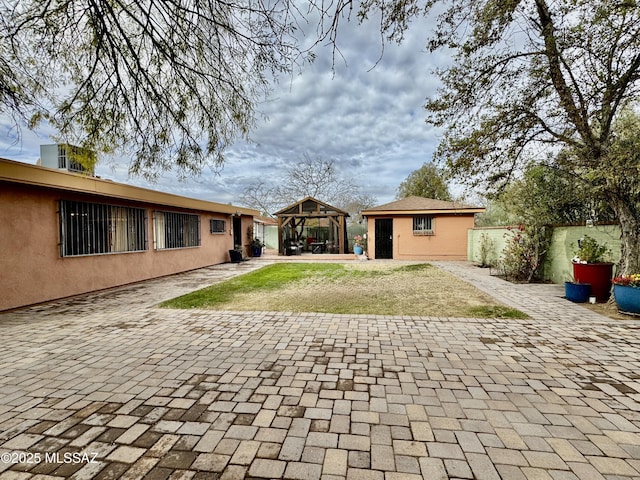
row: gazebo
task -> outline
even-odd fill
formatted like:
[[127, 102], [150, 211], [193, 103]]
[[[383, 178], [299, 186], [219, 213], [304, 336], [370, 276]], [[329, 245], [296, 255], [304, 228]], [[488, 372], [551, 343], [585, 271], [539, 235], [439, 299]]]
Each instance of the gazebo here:
[[[278, 232], [279, 254], [284, 255], [295, 253], [299, 254], [304, 248], [315, 253], [347, 253], [347, 238], [345, 218], [349, 216], [347, 212], [311, 197], [307, 197], [279, 211], [275, 214], [278, 220]], [[320, 231], [319, 227], [322, 219], [326, 219], [326, 228], [322, 228], [322, 239], [304, 235], [305, 227], [309, 228], [308, 221], [312, 219], [317, 220], [318, 226], [316, 231]]]

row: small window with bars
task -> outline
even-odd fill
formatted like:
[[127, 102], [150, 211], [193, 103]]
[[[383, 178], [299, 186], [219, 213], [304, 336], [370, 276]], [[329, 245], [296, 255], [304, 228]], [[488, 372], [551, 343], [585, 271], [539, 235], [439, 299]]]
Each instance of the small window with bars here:
[[213, 234], [220, 234], [225, 233], [226, 229], [226, 224], [225, 220], [215, 219], [210, 219], [210, 233]]
[[143, 209], [103, 204], [76, 201], [60, 200], [60, 243], [61, 257], [142, 251], [147, 249], [146, 211]]
[[200, 246], [201, 242], [200, 231], [200, 215], [160, 211], [154, 211], [154, 237], [156, 250], [195, 247]]
[[417, 216], [413, 218], [413, 235], [434, 235], [434, 227], [433, 229], [434, 220], [432, 216]]

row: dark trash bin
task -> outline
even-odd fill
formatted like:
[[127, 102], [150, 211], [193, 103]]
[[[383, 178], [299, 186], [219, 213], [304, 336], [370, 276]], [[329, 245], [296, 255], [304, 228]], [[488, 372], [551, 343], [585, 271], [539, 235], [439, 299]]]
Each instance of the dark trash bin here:
[[237, 250], [229, 250], [230, 260], [233, 263], [239, 263], [243, 261], [243, 259], [242, 252]]

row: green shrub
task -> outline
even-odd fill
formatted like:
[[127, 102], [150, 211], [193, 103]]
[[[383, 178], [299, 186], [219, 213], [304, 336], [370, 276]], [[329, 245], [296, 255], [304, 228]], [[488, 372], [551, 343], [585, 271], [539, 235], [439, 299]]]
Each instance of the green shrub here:
[[610, 253], [610, 249], [604, 244], [600, 244], [593, 238], [585, 234], [584, 236], [578, 243], [578, 247], [576, 250], [574, 244], [570, 246], [575, 249], [573, 261], [577, 263], [601, 263], [605, 261], [605, 257]]
[[480, 267], [485, 268], [494, 266], [497, 260], [495, 250], [496, 245], [495, 240], [491, 238], [488, 234], [482, 232], [480, 242]]
[[547, 251], [550, 244], [551, 228], [542, 226], [543, 227], [525, 226], [522, 225], [514, 228], [510, 227], [504, 237], [507, 237], [507, 242], [503, 252], [503, 263], [506, 277], [510, 280], [518, 282], [531, 282], [543, 279], [543, 267]]

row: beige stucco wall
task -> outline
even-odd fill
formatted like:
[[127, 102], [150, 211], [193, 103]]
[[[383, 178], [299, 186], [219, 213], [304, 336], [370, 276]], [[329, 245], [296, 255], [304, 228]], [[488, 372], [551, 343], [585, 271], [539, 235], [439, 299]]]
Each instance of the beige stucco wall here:
[[369, 257], [375, 259], [375, 218], [393, 218], [393, 259], [398, 260], [467, 260], [467, 231], [474, 226], [474, 214], [455, 214], [453, 215], [435, 215], [433, 221], [434, 235], [413, 235], [413, 215], [389, 217], [389, 216], [380, 217], [368, 216], [367, 248]]
[[[230, 214], [166, 207], [140, 202], [134, 202], [54, 190], [45, 188], [0, 182], [0, 238], [2, 242], [0, 257], [0, 310], [8, 309], [107, 288], [229, 261], [228, 249], [233, 248], [233, 237], [230, 230], [232, 224]], [[70, 257], [61, 257], [59, 247], [59, 230], [58, 203], [60, 199], [75, 200], [146, 208], [148, 220], [147, 229], [148, 247], [147, 251]], [[201, 247], [153, 251], [153, 209], [199, 214], [201, 223]], [[223, 234], [210, 234], [209, 220], [213, 218], [224, 219], [227, 223], [227, 232]], [[252, 216], [243, 216], [243, 231], [252, 223]]]

